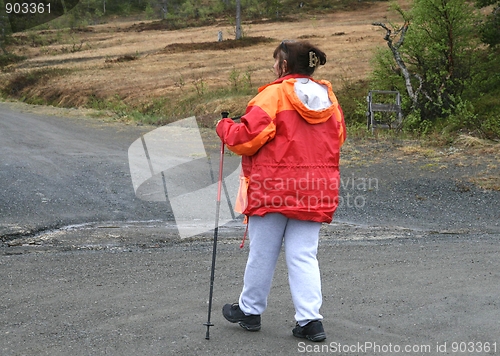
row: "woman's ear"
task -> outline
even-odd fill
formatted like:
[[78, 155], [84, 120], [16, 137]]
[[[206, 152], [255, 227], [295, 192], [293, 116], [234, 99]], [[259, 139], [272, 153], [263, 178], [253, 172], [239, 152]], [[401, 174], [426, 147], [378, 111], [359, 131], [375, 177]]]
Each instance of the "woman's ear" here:
[[282, 65], [282, 73], [284, 74], [288, 73], [288, 65], [287, 60], [283, 60]]

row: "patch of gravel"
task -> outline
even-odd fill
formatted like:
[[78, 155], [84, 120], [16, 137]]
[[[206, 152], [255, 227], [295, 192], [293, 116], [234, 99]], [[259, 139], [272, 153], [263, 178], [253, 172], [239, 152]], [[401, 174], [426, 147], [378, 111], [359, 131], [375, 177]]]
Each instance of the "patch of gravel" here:
[[399, 226], [412, 229], [422, 229], [436, 231], [445, 231], [464, 230], [489, 233], [500, 231], [500, 191], [492, 189], [485, 189], [474, 183], [474, 178], [488, 171], [489, 176], [498, 180], [500, 176], [498, 155], [481, 154], [481, 150], [466, 148], [429, 148], [421, 149], [422, 155], [416, 150], [410, 155], [405, 153], [404, 149], [416, 144], [411, 142], [392, 143], [375, 141], [373, 142], [351, 142], [343, 156], [345, 164], [341, 168], [342, 180], [340, 205], [335, 218], [339, 221], [375, 226]]

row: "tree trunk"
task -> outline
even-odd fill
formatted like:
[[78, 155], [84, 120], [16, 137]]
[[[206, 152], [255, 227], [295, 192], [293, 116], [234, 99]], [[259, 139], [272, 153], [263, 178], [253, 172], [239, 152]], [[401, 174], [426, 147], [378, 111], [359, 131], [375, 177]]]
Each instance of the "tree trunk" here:
[[8, 54], [8, 53], [5, 47], [6, 37], [5, 28], [7, 25], [8, 21], [7, 17], [1, 16], [0, 14], [0, 26], [1, 30], [0, 39], [0, 48], [3, 52], [4, 55]]
[[241, 39], [242, 35], [241, 24], [241, 4], [240, 0], [236, 0], [236, 34], [235, 39], [237, 40]]
[[168, 0], [163, 0], [162, 13], [162, 19], [165, 20], [167, 16], [168, 10]]
[[[413, 74], [414, 77], [418, 79], [420, 84], [416, 91], [414, 89], [411, 82], [411, 74], [406, 66], [402, 57], [399, 51], [400, 46], [403, 44], [405, 35], [408, 29], [409, 25], [409, 21], [405, 21], [404, 25], [393, 33], [385, 24], [381, 23], [373, 23], [374, 26], [380, 26], [386, 30], [386, 36], [384, 37], [390, 49], [397, 64], [400, 69], [405, 81], [405, 85], [408, 95], [412, 101], [414, 109], [418, 104], [418, 94], [422, 87], [423, 81], [419, 75]], [[398, 35], [400, 36], [398, 41], [394, 45], [393, 41], [393, 37]]]

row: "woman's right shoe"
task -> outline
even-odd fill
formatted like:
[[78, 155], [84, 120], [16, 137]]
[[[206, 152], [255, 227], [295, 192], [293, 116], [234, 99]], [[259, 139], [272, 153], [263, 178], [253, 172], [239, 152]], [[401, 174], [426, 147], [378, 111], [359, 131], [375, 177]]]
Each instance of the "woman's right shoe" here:
[[234, 323], [238, 323], [243, 328], [249, 331], [259, 331], [261, 327], [261, 315], [245, 315], [243, 311], [239, 307], [237, 303], [231, 304], [225, 304], [222, 310], [223, 315], [229, 322]]
[[292, 330], [293, 336], [300, 338], [305, 338], [311, 341], [316, 342], [320, 342], [326, 340], [326, 334], [323, 327], [322, 322], [318, 320], [314, 320], [302, 327], [297, 323], [295, 328]]

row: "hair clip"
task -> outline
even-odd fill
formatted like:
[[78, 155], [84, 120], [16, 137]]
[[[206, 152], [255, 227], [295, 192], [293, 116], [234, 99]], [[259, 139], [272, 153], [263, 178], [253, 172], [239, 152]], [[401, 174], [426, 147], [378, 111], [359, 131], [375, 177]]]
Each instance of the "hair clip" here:
[[314, 51], [310, 51], [309, 54], [309, 67], [313, 68], [317, 66], [320, 61], [317, 56], [315, 52]]

